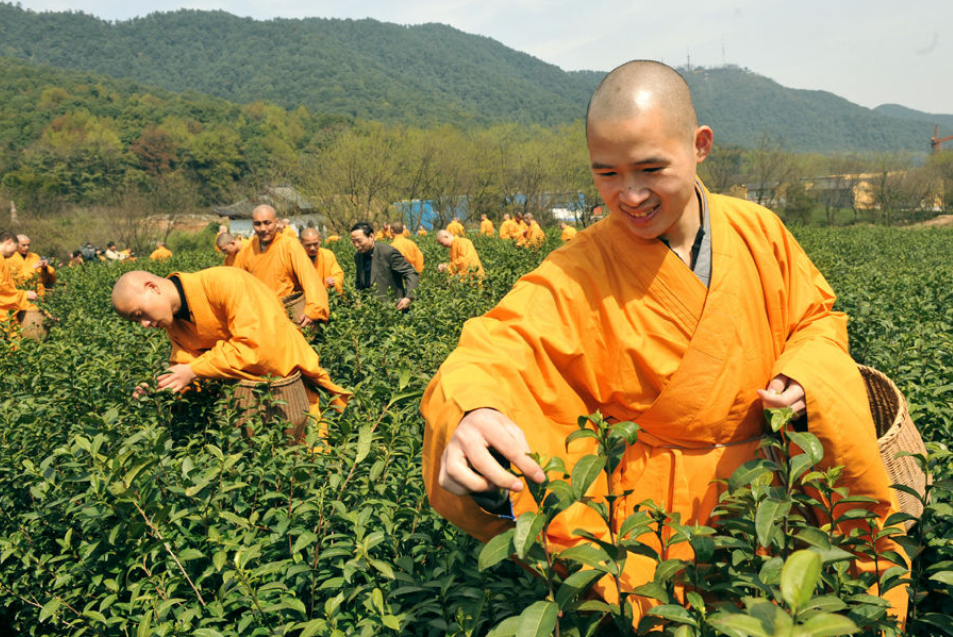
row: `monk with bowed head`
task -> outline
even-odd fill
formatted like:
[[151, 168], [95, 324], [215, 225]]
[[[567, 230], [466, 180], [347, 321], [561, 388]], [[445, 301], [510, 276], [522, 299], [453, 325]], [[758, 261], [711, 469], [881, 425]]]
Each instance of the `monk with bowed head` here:
[[226, 232], [219, 235], [216, 239], [216, 249], [225, 255], [224, 266], [234, 266], [238, 254], [244, 245], [241, 237], [232, 235], [231, 233]]
[[[164, 278], [145, 271], [132, 271], [119, 278], [112, 291], [112, 304], [119, 315], [144, 327], [164, 329], [172, 344], [169, 369], [158, 377], [157, 389], [181, 393], [197, 379], [263, 380], [267, 376], [284, 378], [298, 371], [306, 381], [311, 414], [320, 420], [318, 387], [330, 393], [332, 407], [343, 409], [350, 392], [334, 384], [320, 364], [318, 355], [291, 321], [274, 292], [254, 276], [242, 270], [229, 267], [215, 267], [193, 273], [178, 272]], [[141, 397], [147, 390], [141, 385], [134, 392], [135, 399]]]
[[482, 236], [494, 236], [494, 229], [493, 222], [489, 220], [487, 214], [481, 214], [481, 218], [480, 227], [479, 231]]
[[304, 327], [316, 321], [327, 322], [329, 315], [329, 302], [325, 286], [319, 277], [311, 261], [298, 241], [279, 231], [275, 209], [268, 205], [260, 205], [252, 211], [252, 223], [256, 236], [236, 256], [234, 266], [249, 272], [265, 283], [281, 299], [300, 291], [305, 298], [305, 310], [298, 322], [298, 327]]
[[[753, 203], [710, 193], [696, 177], [696, 167], [712, 150], [713, 130], [698, 123], [687, 84], [676, 71], [658, 62], [636, 60], [609, 72], [592, 96], [585, 122], [592, 178], [611, 214], [547, 257], [537, 269], [522, 278], [494, 309], [465, 323], [458, 344], [429, 385], [420, 404], [426, 423], [423, 458], [424, 479], [432, 505], [457, 526], [484, 541], [508, 528], [522, 513], [537, 509], [524, 481], [508, 470], [512, 464], [527, 481], [542, 482], [545, 473], [527, 454], [565, 458], [567, 471], [593, 447], [582, 440], [565, 447], [566, 436], [577, 430], [577, 417], [599, 411], [612, 421], [633, 421], [641, 427], [637, 442], [626, 450], [616, 487], [622, 520], [648, 499], [679, 516], [681, 525], [707, 525], [733, 471], [756, 456], [765, 431], [763, 408], [791, 407], [823, 445], [824, 459], [818, 469], [844, 466], [840, 486], [861, 497], [880, 525], [899, 509], [880, 456], [864, 383], [847, 350], [846, 316], [832, 309], [836, 295], [775, 214]], [[602, 518], [579, 502], [552, 521], [545, 539], [553, 551], [581, 542], [577, 528], [609, 539]], [[656, 560], [629, 553], [621, 578], [628, 591], [653, 580]], [[885, 594], [898, 617], [906, 616], [907, 592], [900, 586]], [[659, 601], [635, 595], [629, 597], [636, 621]], [[692, 559], [688, 542], [669, 547], [669, 558]], [[597, 481], [587, 495], [598, 501], [607, 496], [605, 481]], [[877, 539], [878, 553], [900, 550], [892, 539]], [[614, 588], [602, 581], [594, 589], [612, 603]], [[874, 560], [857, 557], [856, 568], [874, 571]], [[841, 522], [841, 532], [864, 528], [860, 522]], [[638, 539], [661, 550], [651, 533]], [[881, 571], [894, 565], [881, 559]]]
[[447, 226], [446, 230], [452, 235], [461, 237], [466, 235], [465, 228], [458, 218], [454, 217], [450, 223]]
[[157, 247], [150, 255], [150, 260], [156, 261], [160, 261], [165, 260], [172, 257], [173, 253], [166, 247], [165, 243], [160, 241], [161, 242], [157, 242]]
[[471, 240], [453, 235], [446, 230], [437, 231], [436, 240], [441, 246], [449, 250], [449, 261], [438, 265], [438, 270], [459, 277], [462, 281], [472, 277], [481, 280], [485, 277], [485, 272], [476, 250]]
[[565, 222], [560, 222], [561, 233], [561, 237], [560, 237], [563, 242], [567, 242], [572, 240], [576, 236], [577, 232], [576, 228], [572, 226]]
[[545, 233], [539, 225], [532, 214], [529, 213], [524, 216], [526, 227], [523, 233], [517, 239], [517, 245], [520, 247], [528, 247], [538, 249], [542, 246], [545, 241]]
[[499, 235], [501, 239], [518, 239], [521, 233], [518, 225], [516, 221], [512, 219], [508, 213], [503, 214], [503, 221], [500, 226]]
[[323, 282], [327, 289], [335, 289], [338, 294], [343, 293], [343, 285], [344, 273], [336, 258], [335, 254], [329, 249], [321, 248], [321, 236], [318, 230], [312, 227], [305, 227], [300, 234], [300, 242], [306, 253], [314, 265], [319, 277]]

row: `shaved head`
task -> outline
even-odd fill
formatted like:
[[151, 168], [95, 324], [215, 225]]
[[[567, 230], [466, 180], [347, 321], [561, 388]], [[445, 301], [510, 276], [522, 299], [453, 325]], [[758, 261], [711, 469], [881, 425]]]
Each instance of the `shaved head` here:
[[390, 224], [391, 230], [396, 234], [402, 234], [404, 230], [404, 226], [402, 222], [397, 221]]
[[672, 68], [659, 62], [646, 60], [635, 60], [617, 67], [604, 78], [591, 97], [587, 111], [586, 122], [587, 135], [594, 122], [613, 122], [637, 117], [654, 108], [662, 108], [665, 115], [665, 120], [670, 132], [691, 140], [698, 125], [696, 112], [693, 105], [689, 88], [682, 76]]
[[254, 231], [259, 239], [259, 243], [262, 249], [266, 249], [274, 240], [280, 229], [276, 219], [276, 211], [271, 205], [263, 204], [256, 207], [252, 212], [252, 224]]
[[113, 288], [111, 296], [112, 304], [117, 313], [127, 320], [139, 322], [146, 327], [167, 327], [171, 324], [174, 314], [182, 304], [175, 286], [170, 280], [142, 270], [128, 272], [119, 278]]
[[227, 232], [222, 232], [216, 239], [216, 245], [219, 249], [223, 249], [225, 246], [227, 244], [235, 239], [233, 235]]
[[310, 239], [316, 239], [320, 240], [321, 236], [319, 231], [315, 228], [311, 227], [305, 227], [301, 232], [299, 236], [300, 241], [304, 241]]
[[444, 229], [440, 229], [436, 234], [437, 243], [446, 248], [449, 248], [453, 241], [454, 237], [450, 232]]

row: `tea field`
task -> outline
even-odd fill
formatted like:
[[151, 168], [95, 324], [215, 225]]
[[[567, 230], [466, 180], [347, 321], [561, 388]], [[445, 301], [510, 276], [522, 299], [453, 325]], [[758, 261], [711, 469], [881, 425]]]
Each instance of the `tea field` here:
[[[121, 272], [143, 266], [160, 274], [218, 265], [220, 257], [212, 252], [176, 255], [169, 263], [97, 264], [59, 271], [62, 286], [46, 297], [45, 308], [59, 319], [45, 342], [0, 343], [0, 635], [222, 636], [257, 635], [484, 635], [505, 618], [519, 615], [547, 595], [547, 583], [506, 560], [481, 571], [478, 562], [481, 547], [430, 511], [420, 475], [423, 422], [418, 411], [420, 396], [434, 372], [454, 346], [464, 320], [484, 312], [560, 241], [553, 235], [541, 252], [521, 251], [496, 239], [473, 238], [488, 275], [484, 287], [457, 286], [435, 270], [447, 254], [430, 236], [418, 239], [428, 263], [412, 310], [404, 315], [353, 290], [353, 248], [345, 241], [331, 244], [347, 274], [344, 297], [332, 297], [332, 321], [311, 337], [334, 381], [355, 391], [344, 414], [329, 414], [332, 452], [318, 455], [287, 445], [278, 423], [262, 423], [250, 440], [238, 432], [230, 387], [214, 383], [184, 399], [158, 394], [139, 404], [129, 398], [134, 386], [164, 370], [170, 347], [164, 334], [121, 321], [108, 304], [111, 286]], [[890, 375], [907, 397], [913, 417], [926, 438], [944, 446], [953, 431], [953, 231], [874, 228], [799, 231], [799, 239], [838, 293], [838, 308], [849, 313], [853, 357]], [[918, 616], [907, 623], [908, 634], [933, 635], [949, 627], [953, 520], [942, 481], [952, 472], [942, 449], [933, 463], [938, 487], [916, 541], [920, 548], [914, 566]], [[659, 620], [666, 632], [688, 635], [715, 633], [674, 613]], [[519, 634], [545, 633], [545, 620], [532, 631], [524, 621]], [[512, 620], [494, 634], [516, 634]], [[563, 634], [575, 634], [568, 613]]]

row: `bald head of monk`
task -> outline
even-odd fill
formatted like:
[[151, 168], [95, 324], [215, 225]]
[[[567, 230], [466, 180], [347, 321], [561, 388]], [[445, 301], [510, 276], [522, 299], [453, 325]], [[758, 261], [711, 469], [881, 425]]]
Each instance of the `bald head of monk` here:
[[114, 308], [119, 315], [128, 320], [140, 323], [144, 328], [166, 328], [170, 326], [176, 312], [181, 308], [181, 300], [177, 288], [170, 280], [145, 271], [131, 271], [121, 276], [113, 287], [111, 299]]
[[261, 249], [265, 250], [274, 240], [279, 231], [279, 226], [277, 220], [275, 209], [270, 205], [264, 204], [256, 207], [252, 213], [252, 224], [254, 231], [258, 237]]
[[18, 242], [17, 236], [7, 231], [2, 231], [0, 234], [0, 253], [4, 258], [8, 258], [17, 252]]
[[17, 250], [22, 256], [26, 256], [30, 252], [31, 240], [27, 235], [23, 234], [19, 234], [17, 238], [18, 240], [18, 245]]
[[300, 232], [299, 240], [305, 251], [312, 260], [318, 255], [321, 243], [321, 236], [318, 230], [312, 227], [306, 227]]
[[403, 234], [404, 230], [404, 225], [401, 221], [391, 222], [390, 226], [391, 230], [395, 236], [398, 235]]
[[239, 238], [225, 231], [216, 238], [216, 247], [224, 253], [228, 255], [235, 255], [241, 248], [241, 242]]
[[710, 152], [713, 136], [710, 127], [698, 125], [688, 86], [678, 73], [666, 65], [652, 61], [633, 61], [616, 68], [605, 77], [592, 96], [587, 113], [586, 132], [592, 172], [596, 187], [612, 214], [618, 216], [637, 237], [648, 240], [663, 238], [680, 257], [691, 248], [701, 222], [701, 207], [696, 191], [696, 167]]
[[454, 236], [448, 231], [444, 229], [440, 229], [436, 234], [436, 239], [438, 243], [445, 248], [450, 248], [454, 240]]

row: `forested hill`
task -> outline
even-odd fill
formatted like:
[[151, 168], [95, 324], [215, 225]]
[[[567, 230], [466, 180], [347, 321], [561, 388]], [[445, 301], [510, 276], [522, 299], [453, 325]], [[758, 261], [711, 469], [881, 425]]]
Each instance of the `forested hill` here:
[[[183, 10], [112, 23], [81, 13], [38, 13], [0, 2], [0, 55], [22, 58], [35, 63], [105, 74], [175, 91], [193, 90], [243, 104], [264, 99], [292, 109], [303, 104], [311, 113], [425, 126], [447, 123], [467, 128], [501, 122], [554, 125], [582, 118], [588, 97], [603, 72], [567, 72], [485, 37], [471, 35], [441, 24], [405, 26], [368, 20], [318, 19], [257, 21], [220, 12]], [[714, 127], [719, 143], [752, 147], [768, 134], [791, 150], [816, 152], [927, 151], [936, 120], [888, 110], [880, 112], [856, 105], [827, 92], [789, 89], [745, 69], [730, 67], [687, 72], [702, 119]]]

